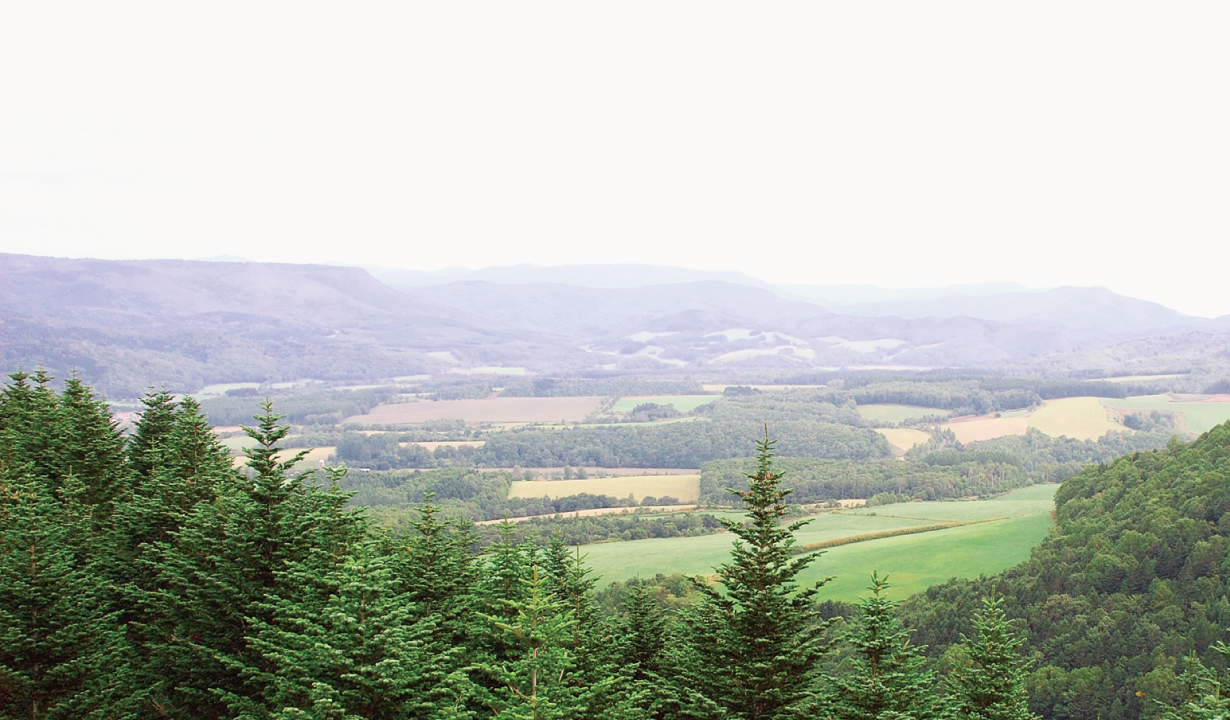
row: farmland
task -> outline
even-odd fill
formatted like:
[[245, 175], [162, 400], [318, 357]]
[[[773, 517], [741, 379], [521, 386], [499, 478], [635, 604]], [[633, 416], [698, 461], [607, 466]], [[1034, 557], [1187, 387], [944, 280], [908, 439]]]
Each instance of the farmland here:
[[1066, 436], [1070, 438], [1092, 440], [1101, 437], [1111, 431], [1126, 431], [1125, 427], [1109, 418], [1112, 414], [1095, 397], [1076, 397], [1046, 401], [1039, 407], [1030, 412], [1008, 412], [999, 417], [977, 417], [957, 420], [943, 425], [955, 433], [959, 441], [966, 442], [985, 440], [1011, 435], [1023, 435], [1031, 427], [1053, 437]]
[[873, 423], [887, 422], [892, 423], [900, 423], [907, 420], [931, 416], [946, 416], [948, 411], [940, 409], [902, 405], [882, 404], [858, 405], [857, 411], [864, 420]]
[[[803, 583], [829, 576], [837, 576], [822, 592], [822, 598], [851, 601], [862, 595], [872, 570], [892, 575], [895, 597], [899, 599], [953, 577], [971, 577], [1000, 571], [1027, 559], [1031, 548], [1045, 536], [1051, 525], [1049, 511], [1056, 484], [1028, 487], [991, 500], [959, 502], [906, 503], [818, 516], [796, 534], [800, 545], [858, 535], [955, 521], [998, 520], [935, 531], [891, 537], [843, 545], [830, 549], [799, 578]], [[581, 550], [603, 584], [637, 575], [647, 577], [660, 573], [709, 574], [715, 566], [729, 560], [731, 534], [632, 541], [584, 546]]]
[[916, 445], [926, 443], [930, 438], [929, 434], [921, 430], [906, 428], [881, 428], [876, 431], [884, 436], [894, 447], [903, 453]]
[[495, 398], [406, 402], [381, 404], [375, 407], [367, 414], [348, 417], [342, 422], [348, 424], [384, 424], [389, 425], [410, 424], [445, 419], [459, 419], [469, 423], [502, 422], [577, 422], [596, 410], [603, 399], [599, 397], [493, 397]]
[[680, 395], [676, 396], [638, 396], [622, 397], [612, 406], [612, 412], [619, 413], [629, 413], [640, 404], [650, 403], [673, 406], [677, 411], [685, 413], [690, 412], [700, 406], [712, 403], [720, 399], [720, 395]]
[[1168, 395], [1153, 395], [1133, 397], [1122, 399], [1103, 399], [1102, 404], [1115, 410], [1128, 411], [1157, 411], [1181, 414], [1180, 426], [1192, 433], [1199, 434], [1206, 432], [1216, 425], [1230, 419], [1230, 398], [1223, 396], [1196, 401], [1180, 401]]
[[629, 476], [589, 479], [546, 481], [517, 481], [512, 483], [509, 493], [509, 498], [535, 498], [548, 497], [554, 499], [584, 493], [622, 498], [632, 495], [638, 503], [645, 497], [672, 497], [684, 502], [693, 502], [698, 499], [700, 475]]
[[1108, 419], [1108, 412], [1096, 397], [1077, 397], [1055, 400], [1048, 400], [1028, 417], [1029, 425], [1052, 437], [1066, 436], [1078, 439], [1096, 439], [1111, 431], [1120, 431], [1126, 429], [1120, 424]]

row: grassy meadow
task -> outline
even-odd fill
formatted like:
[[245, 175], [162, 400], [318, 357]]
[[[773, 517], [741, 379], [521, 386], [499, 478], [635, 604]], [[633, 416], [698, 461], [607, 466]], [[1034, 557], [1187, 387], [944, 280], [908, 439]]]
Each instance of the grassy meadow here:
[[512, 483], [509, 493], [510, 498], [534, 498], [549, 497], [553, 499], [584, 493], [622, 498], [632, 495], [639, 503], [643, 498], [670, 496], [684, 502], [693, 502], [698, 499], [700, 478], [698, 474], [685, 475], [631, 476], [568, 480], [530, 481], [517, 481]]
[[1197, 434], [1201, 434], [1230, 419], [1230, 402], [1222, 401], [1178, 401], [1168, 395], [1153, 395], [1118, 399], [1108, 398], [1101, 401], [1106, 407], [1124, 411], [1151, 411], [1155, 410], [1181, 414], [1179, 425], [1190, 432]]
[[612, 406], [612, 412], [619, 413], [630, 413], [637, 406], [646, 403], [653, 403], [664, 406], [668, 405], [672, 406], [678, 411], [684, 413], [690, 412], [700, 406], [712, 403], [720, 399], [720, 395], [678, 395], [674, 396], [634, 396], [622, 397]]
[[[897, 536], [839, 546], [826, 551], [800, 578], [804, 583], [835, 576], [823, 592], [823, 598], [850, 601], [862, 596], [872, 570], [892, 575], [893, 597], [900, 599], [952, 577], [970, 577], [1002, 571], [1028, 558], [1031, 549], [1045, 536], [1052, 524], [1049, 514], [1057, 485], [1035, 485], [990, 500], [906, 503], [817, 516], [795, 535], [800, 545], [871, 533], [955, 521], [999, 520], [922, 533]], [[600, 577], [599, 586], [634, 576], [648, 577], [659, 573], [710, 574], [715, 566], [728, 561], [732, 535], [724, 533], [716, 535], [594, 544], [582, 547], [587, 562]]]

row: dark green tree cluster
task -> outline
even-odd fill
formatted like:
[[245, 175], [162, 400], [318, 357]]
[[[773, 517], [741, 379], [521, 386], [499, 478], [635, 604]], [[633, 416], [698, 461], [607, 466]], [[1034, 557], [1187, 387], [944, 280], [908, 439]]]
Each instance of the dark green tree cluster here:
[[1218, 651], [1230, 621], [1230, 424], [1222, 424], [1189, 445], [1175, 441], [1167, 450], [1134, 453], [1105, 464], [1092, 465], [1063, 484], [1056, 494], [1056, 527], [1025, 563], [993, 579], [947, 582], [905, 602], [902, 616], [938, 659], [974, 629], [968, 619], [992, 587], [1003, 600], [1003, 612], [1022, 628], [1028, 648], [1039, 658], [1030, 680], [1032, 710], [1054, 718], [1148, 718], [1160, 716], [1164, 708], [1195, 701], [1193, 686], [1181, 679], [1192, 653], [1213, 673], [1227, 669], [1227, 658]]
[[796, 523], [786, 524], [788, 495], [765, 439], [754, 471], [736, 491], [749, 517], [725, 525], [736, 538], [729, 562], [718, 567], [713, 583], [692, 579], [695, 600], [668, 613], [654, 597], [664, 583], [634, 585], [614, 617], [601, 612], [584, 559], [557, 532], [547, 544], [519, 540], [506, 522], [499, 541], [480, 554], [472, 527], [443, 521], [430, 494], [408, 533], [377, 533], [340, 487], [345, 471], [295, 472], [302, 454], [281, 448], [289, 429], [267, 403], [248, 434], [255, 443], [238, 469], [192, 400], [154, 391], [132, 435], [122, 435], [104, 403], [74, 379], [58, 394], [42, 372], [16, 375], [0, 395], [0, 718], [353, 719], [757, 719], [826, 716], [844, 718], [1025, 717], [1022, 648], [993, 600], [977, 615], [961, 662], [941, 680], [927, 673], [874, 578], [875, 595], [862, 605], [848, 641], [859, 657], [847, 674], [826, 674], [822, 663], [829, 651], [816, 601], [822, 583], [802, 588], [794, 580], [817, 556], [793, 552]]

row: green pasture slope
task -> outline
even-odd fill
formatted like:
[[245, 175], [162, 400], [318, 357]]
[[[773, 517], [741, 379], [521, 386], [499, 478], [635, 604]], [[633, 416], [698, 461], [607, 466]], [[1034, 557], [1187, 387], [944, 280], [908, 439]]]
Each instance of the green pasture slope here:
[[639, 405], [646, 403], [654, 403], [660, 405], [671, 405], [678, 411], [684, 413], [690, 412], [700, 406], [714, 402], [719, 399], [721, 395], [680, 395], [678, 396], [638, 396], [622, 397], [612, 406], [612, 412], [619, 413], [630, 413]]
[[[827, 577], [835, 577], [822, 591], [822, 599], [854, 601], [865, 593], [868, 578], [873, 571], [891, 576], [892, 596], [898, 600], [954, 577], [971, 577], [999, 572], [1028, 559], [1031, 549], [1042, 541], [1052, 525], [1050, 516], [1056, 484], [1030, 486], [991, 500], [914, 503], [881, 506], [853, 512], [818, 516], [796, 534], [800, 545], [895, 529], [931, 525], [941, 522], [1004, 519], [917, 534], [904, 535], [838, 546], [827, 550], [800, 576], [800, 582], [812, 582]], [[587, 563], [599, 577], [599, 586], [634, 576], [650, 577], [658, 573], [710, 574], [715, 566], [728, 561], [732, 535], [724, 533], [706, 536], [594, 544], [581, 548]]]
[[857, 411], [864, 420], [870, 422], [883, 422], [900, 423], [911, 419], [937, 415], [948, 416], [948, 411], [940, 409], [914, 406], [882, 404], [857, 405]]
[[1186, 430], [1196, 434], [1201, 434], [1230, 419], [1230, 402], [1175, 402], [1168, 395], [1133, 396], [1125, 399], [1103, 398], [1102, 404], [1118, 410], [1160, 411], [1182, 414], [1185, 420], [1183, 424]]

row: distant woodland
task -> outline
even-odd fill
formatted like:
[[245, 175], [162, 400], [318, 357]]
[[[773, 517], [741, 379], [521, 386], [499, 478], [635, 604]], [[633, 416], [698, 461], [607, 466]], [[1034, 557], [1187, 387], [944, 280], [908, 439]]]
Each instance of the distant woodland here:
[[[760, 442], [752, 458], [709, 463], [702, 474], [706, 495], [730, 485], [729, 506], [747, 513], [743, 522], [699, 513], [658, 518], [626, 516], [476, 528], [451, 516], [498, 507], [510, 477], [461, 469], [402, 472], [399, 486], [418, 509], [398, 529], [381, 530], [353, 500], [376, 499], [378, 473], [290, 472], [296, 457], [278, 449], [291, 430], [267, 406], [255, 420], [245, 466], [236, 468], [194, 401], [153, 393], [131, 435], [120, 433], [104, 402], [76, 379], [55, 392], [47, 375], [18, 373], [0, 394], [0, 620], [0, 712], [5, 717], [301, 717], [776, 718], [804, 714], [838, 718], [895, 717], [1215, 718], [1224, 712], [1230, 614], [1225, 561], [1230, 534], [1230, 423], [1188, 444], [1172, 437], [1161, 450], [1133, 451], [1122, 438], [1080, 443], [1027, 435], [1007, 443], [949, 447], [943, 437], [912, 459], [863, 461], [773, 457], [773, 442]], [[908, 599], [892, 597], [891, 584], [867, 573], [873, 593], [856, 606], [824, 601], [824, 587], [799, 586], [792, 578], [824, 556], [792, 554], [794, 502], [826, 501], [851, 491], [889, 504], [906, 498], [993, 493], [1041, 479], [1072, 463], [1091, 463], [1065, 480], [1056, 497], [1056, 528], [1026, 563], [998, 576], [948, 582]], [[724, 531], [741, 540], [713, 580], [622, 582], [600, 593], [568, 542], [705, 534]]]

